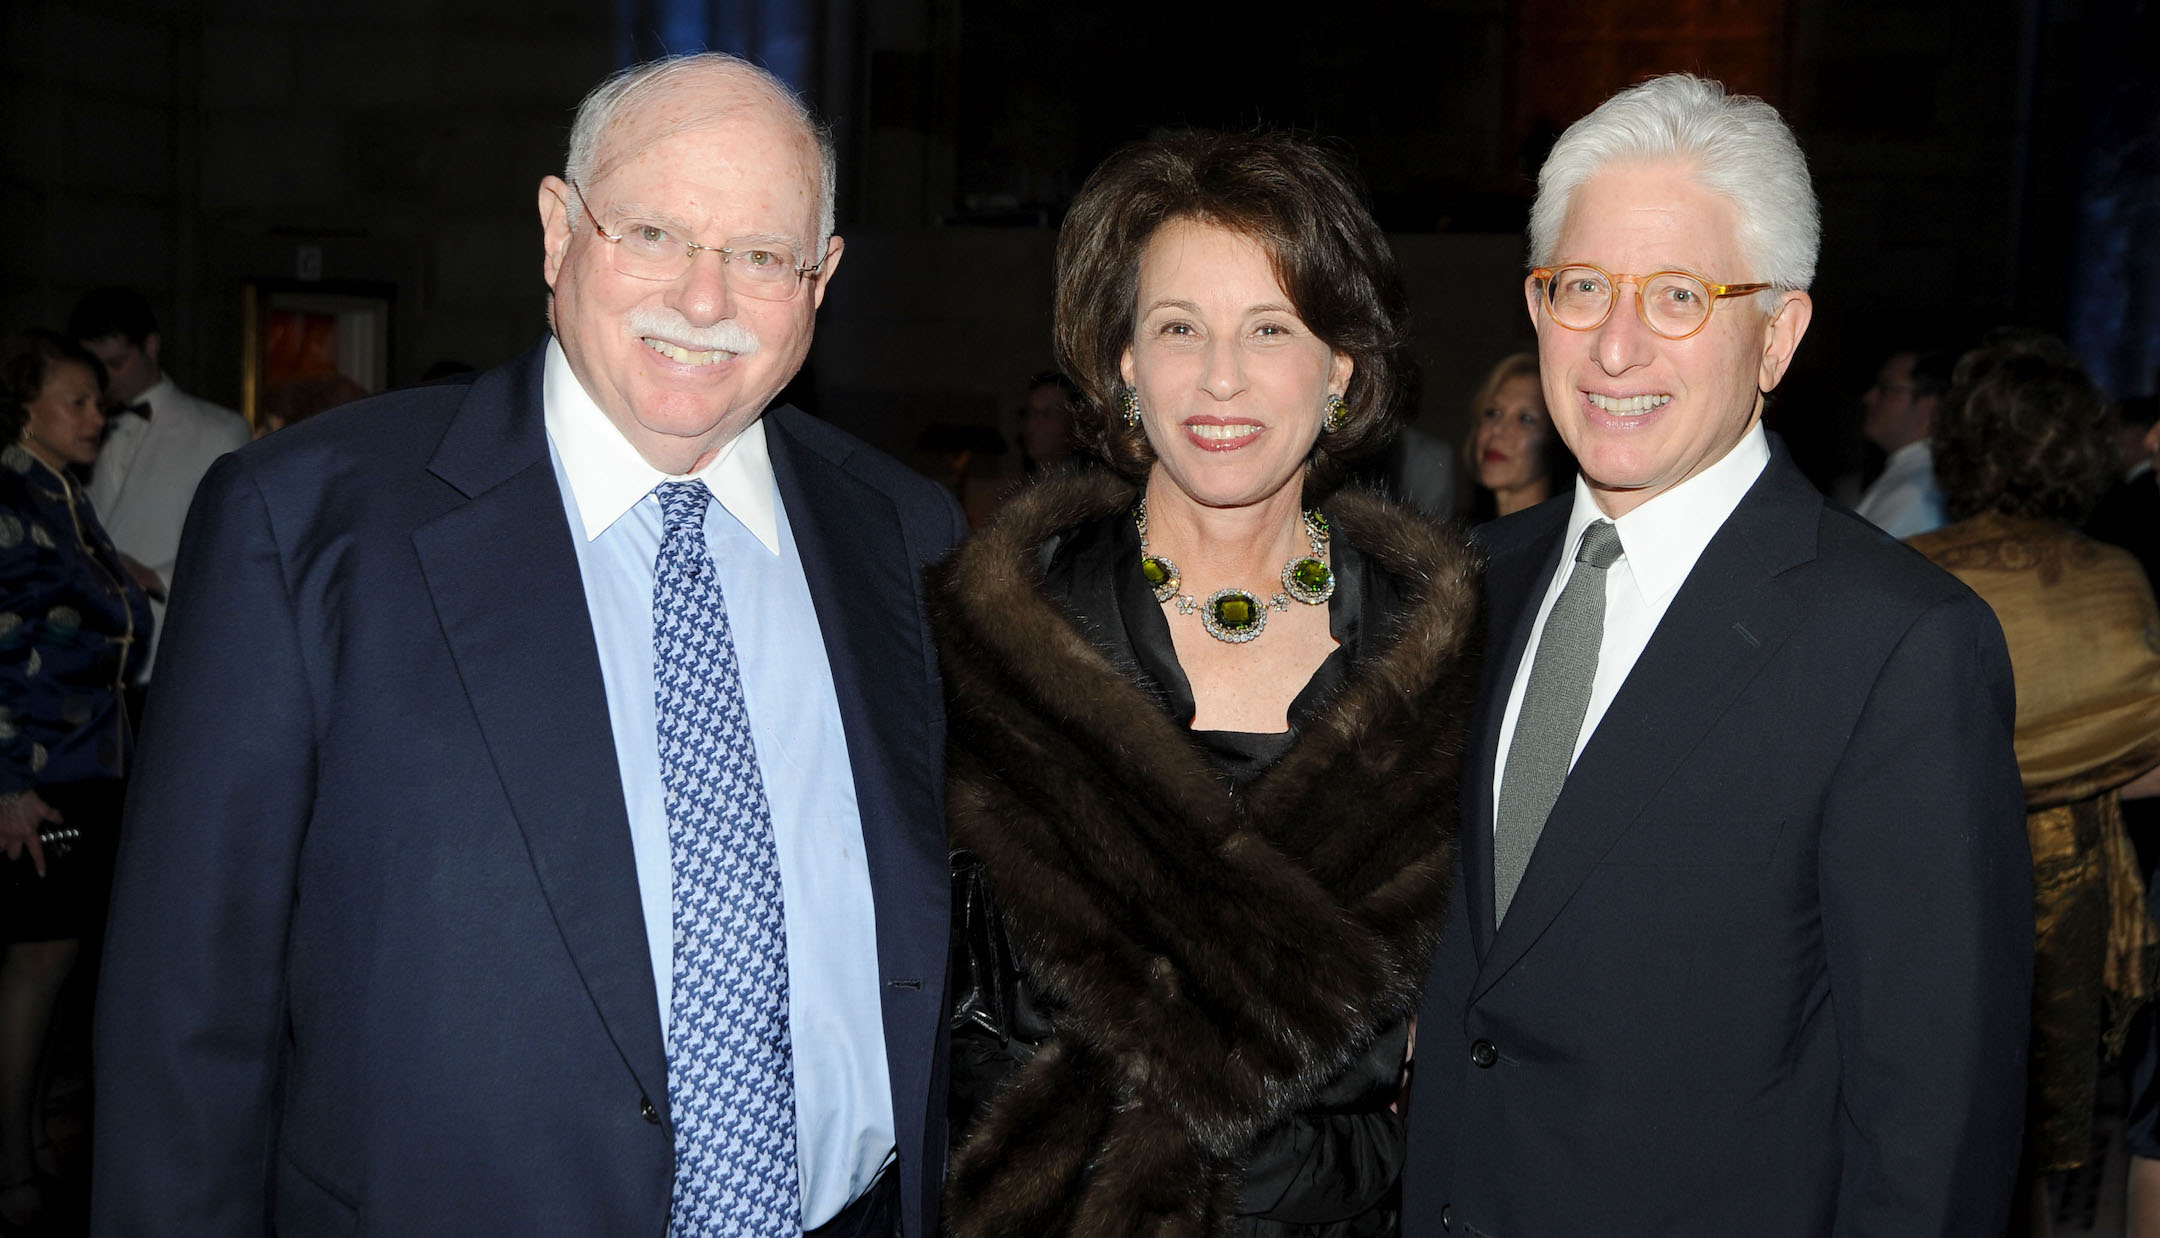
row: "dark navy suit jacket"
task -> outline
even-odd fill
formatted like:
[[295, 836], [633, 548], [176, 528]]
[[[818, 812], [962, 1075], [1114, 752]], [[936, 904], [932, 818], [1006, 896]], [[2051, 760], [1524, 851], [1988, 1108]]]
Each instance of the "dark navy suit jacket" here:
[[[673, 1162], [663, 1042], [601, 672], [563, 499], [546, 450], [539, 350], [469, 383], [394, 392], [288, 430], [223, 459], [203, 482], [190, 517], [123, 839], [100, 1003], [94, 1231], [100, 1235], [664, 1235]], [[919, 576], [966, 528], [950, 496], [882, 455], [789, 407], [766, 413], [770, 454], [828, 648], [857, 793], [872, 884], [907, 1235], [932, 1236], [944, 1147], [942, 1018], [950, 901], [942, 813], [943, 711]]]
[[1487, 527], [1488, 654], [1464, 770], [1461, 887], [1421, 1013], [1405, 1187], [1405, 1233], [1513, 1238], [1820, 1238], [1825, 1235], [1966, 1238], [2001, 1232], [2019, 1156], [2034, 928], [2032, 873], [2012, 737], [2014, 697], [2007, 651], [1993, 612], [1961, 583], [1813, 491], [1778, 444], [1765, 471], [1703, 553], [1567, 778], [1504, 922], [1494, 931], [1492, 800], [1497, 730], [1541, 600], [1557, 568], [1572, 499], [1563, 497]]

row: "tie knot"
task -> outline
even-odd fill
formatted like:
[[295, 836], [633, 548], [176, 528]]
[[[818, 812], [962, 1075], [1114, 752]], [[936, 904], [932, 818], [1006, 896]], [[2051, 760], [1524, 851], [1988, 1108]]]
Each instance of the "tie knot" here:
[[1603, 570], [1610, 567], [1622, 554], [1622, 546], [1614, 524], [1607, 520], [1598, 520], [1585, 529], [1576, 557], [1577, 561]]
[[664, 527], [668, 533], [702, 530], [704, 518], [713, 494], [702, 481], [662, 482], [653, 492], [662, 507]]

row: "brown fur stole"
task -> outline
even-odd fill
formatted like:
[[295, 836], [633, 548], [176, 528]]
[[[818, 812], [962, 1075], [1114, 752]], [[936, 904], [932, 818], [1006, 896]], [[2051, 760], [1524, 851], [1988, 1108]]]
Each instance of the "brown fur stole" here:
[[955, 845], [977, 853], [998, 892], [1016, 952], [1035, 984], [1062, 1004], [1055, 1034], [994, 1099], [950, 1170], [947, 1223], [965, 1238], [1219, 1234], [1232, 1218], [1244, 1153], [1255, 1138], [1309, 1102], [1387, 1027], [1413, 1010], [1441, 927], [1454, 858], [1458, 770], [1474, 680], [1478, 562], [1457, 536], [1369, 495], [1343, 494], [1328, 505], [1336, 531], [1400, 581], [1407, 600], [1390, 627], [1371, 630], [1347, 686], [1314, 717], [1289, 754], [1236, 795], [1198, 747], [1041, 592], [1036, 550], [1054, 533], [1130, 505], [1131, 487], [1101, 475], [1044, 482], [1019, 496], [931, 579], [931, 605], [949, 702], [950, 816]]

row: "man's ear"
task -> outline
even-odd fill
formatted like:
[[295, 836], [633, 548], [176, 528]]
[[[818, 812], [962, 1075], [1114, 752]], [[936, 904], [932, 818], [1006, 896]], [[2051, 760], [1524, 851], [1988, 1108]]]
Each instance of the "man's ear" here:
[[1807, 292], [1795, 290], [1779, 294], [1779, 303], [1764, 328], [1764, 347], [1759, 369], [1758, 388], [1764, 392], [1772, 391], [1781, 380], [1811, 321], [1812, 313], [1812, 300]]
[[827, 288], [840, 262], [844, 249], [843, 237], [836, 235], [829, 239], [822, 267], [813, 279], [811, 294], [813, 310], [820, 308]]
[[575, 191], [559, 177], [551, 175], [544, 178], [539, 187], [537, 201], [543, 232], [543, 278], [550, 288], [554, 288], [572, 233], [569, 197]]
[[161, 337], [159, 333], [153, 331], [146, 335], [142, 344], [142, 350], [154, 368], [159, 365], [161, 347]]

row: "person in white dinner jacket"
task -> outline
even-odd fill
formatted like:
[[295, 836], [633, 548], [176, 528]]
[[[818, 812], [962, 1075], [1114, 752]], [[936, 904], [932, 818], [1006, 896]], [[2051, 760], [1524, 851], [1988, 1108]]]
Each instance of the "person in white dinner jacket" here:
[[[249, 427], [240, 414], [182, 391], [160, 368], [160, 326], [145, 297], [131, 288], [100, 288], [84, 295], [70, 315], [67, 332], [100, 358], [108, 370], [107, 397], [115, 405], [112, 423], [87, 490], [95, 511], [141, 587], [151, 596], [154, 621], [150, 644], [153, 655], [186, 515], [198, 484], [216, 458], [250, 441]], [[142, 681], [147, 683], [151, 663], [145, 660]]]
[[1862, 432], [1888, 455], [1883, 472], [1855, 504], [1855, 512], [1900, 540], [1940, 528], [1946, 521], [1941, 491], [1933, 472], [1930, 436], [1934, 411], [1949, 385], [1949, 371], [1954, 358], [1947, 353], [1905, 351], [1890, 356], [1881, 367], [1876, 382], [1862, 398], [1866, 412]]

